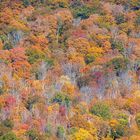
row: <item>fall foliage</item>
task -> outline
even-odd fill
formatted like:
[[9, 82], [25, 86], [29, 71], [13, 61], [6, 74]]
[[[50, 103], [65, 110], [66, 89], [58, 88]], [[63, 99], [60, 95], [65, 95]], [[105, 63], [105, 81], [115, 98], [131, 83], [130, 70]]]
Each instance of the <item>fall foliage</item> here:
[[0, 140], [140, 140], [140, 31], [140, 0], [0, 0]]

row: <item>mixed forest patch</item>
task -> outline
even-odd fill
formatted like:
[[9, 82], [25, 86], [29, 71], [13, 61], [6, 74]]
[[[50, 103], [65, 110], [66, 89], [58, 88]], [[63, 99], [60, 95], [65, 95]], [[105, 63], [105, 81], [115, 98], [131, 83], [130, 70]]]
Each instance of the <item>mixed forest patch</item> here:
[[140, 140], [140, 0], [0, 0], [0, 140], [130, 140]]

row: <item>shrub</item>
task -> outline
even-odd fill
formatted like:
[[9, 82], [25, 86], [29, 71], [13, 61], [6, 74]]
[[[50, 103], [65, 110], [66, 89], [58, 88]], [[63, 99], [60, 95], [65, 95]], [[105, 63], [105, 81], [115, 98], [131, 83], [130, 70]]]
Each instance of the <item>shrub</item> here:
[[64, 138], [65, 131], [64, 127], [60, 126], [57, 128], [57, 137], [60, 138]]
[[45, 131], [48, 138], [49, 137], [52, 135], [52, 128], [51, 124], [47, 124], [46, 129], [45, 127]]
[[79, 130], [72, 135], [71, 134], [70, 140], [92, 140], [97, 139], [97, 138], [91, 135], [87, 130], [80, 128]]
[[3, 121], [2, 124], [7, 127], [12, 129], [14, 125], [12, 121], [9, 119], [7, 119]]
[[31, 4], [30, 0], [23, 0], [23, 4], [26, 6], [29, 6]]
[[5, 91], [3, 87], [0, 87], [0, 95], [2, 95]]
[[70, 102], [70, 98], [68, 96], [61, 94], [63, 93], [59, 93], [57, 94], [53, 97], [52, 102], [59, 103], [61, 106], [62, 103], [66, 104], [67, 108], [69, 106]]
[[76, 17], [82, 17], [80, 18], [85, 19], [89, 17], [90, 13], [90, 9], [86, 6], [81, 6], [83, 7], [78, 7], [73, 9], [73, 10], [74, 17], [78, 18]]
[[34, 104], [38, 102], [40, 98], [38, 97], [40, 96], [34, 95], [32, 98], [32, 96], [28, 98], [28, 99], [25, 105], [28, 110], [31, 110]]
[[13, 47], [10, 43], [6, 43], [3, 47], [4, 50], [9, 50], [13, 48]]
[[7, 127], [6, 127], [2, 124], [0, 124], [0, 137], [3, 136], [11, 131], [11, 129]]
[[108, 105], [104, 103], [99, 102], [94, 105], [93, 106], [90, 110], [91, 113], [98, 116], [103, 118], [104, 119], [110, 119], [111, 118], [111, 114], [110, 109]]
[[86, 65], [87, 64], [91, 64], [90, 63], [94, 62], [95, 58], [93, 55], [88, 54], [85, 58]]
[[26, 50], [26, 55], [28, 56], [28, 60], [30, 64], [33, 64], [41, 60], [44, 60], [45, 59], [45, 55], [44, 52], [42, 52], [39, 48], [35, 46], [35, 47], [30, 48]]
[[72, 11], [75, 18], [80, 17], [82, 18], [80, 19], [85, 19], [89, 17], [91, 14], [96, 13], [98, 12], [98, 14], [100, 10], [98, 10], [99, 8], [99, 0], [95, 0], [91, 2], [93, 3], [91, 5], [83, 4], [84, 3], [79, 0], [75, 1], [71, 2], [71, 3], [70, 7]]
[[121, 126], [127, 126], [128, 124], [128, 116], [126, 114], [122, 113], [118, 114], [118, 118], [117, 116], [118, 122], [119, 122]]
[[125, 22], [125, 18], [123, 14], [120, 14], [116, 16], [116, 23], [119, 24], [124, 23]]
[[14, 133], [10, 132], [6, 133], [8, 134], [4, 134], [4, 135], [0, 137], [0, 140], [19, 140]]
[[106, 67], [110, 67], [111, 68], [115, 71], [117, 76], [119, 76], [121, 72], [123, 72], [127, 70], [128, 69], [129, 61], [127, 58], [119, 57], [115, 57], [117, 58], [113, 58], [109, 63], [107, 63]]
[[111, 41], [111, 45], [112, 49], [116, 49], [120, 52], [122, 52], [120, 53], [124, 52], [124, 48], [122, 42], [118, 41], [113, 41], [115, 40]]
[[116, 117], [118, 118], [116, 118], [118, 123], [112, 128], [111, 129], [111, 137], [114, 138], [119, 138], [123, 136], [128, 135], [129, 130], [128, 123], [128, 116], [127, 115], [123, 113], [119, 113]]
[[[50, 0], [47, 0], [46, 2], [49, 7], [49, 8], [54, 9], [61, 8], [59, 7], [63, 8], [67, 8], [69, 4], [68, 1], [69, 0], [52, 0], [54, 1]], [[48, 8], [48, 7], [47, 6], [47, 8]]]
[[43, 135], [39, 134], [39, 132], [37, 130], [33, 129], [28, 131], [27, 132], [26, 134], [29, 138], [29, 140], [46, 140], [46, 139]]

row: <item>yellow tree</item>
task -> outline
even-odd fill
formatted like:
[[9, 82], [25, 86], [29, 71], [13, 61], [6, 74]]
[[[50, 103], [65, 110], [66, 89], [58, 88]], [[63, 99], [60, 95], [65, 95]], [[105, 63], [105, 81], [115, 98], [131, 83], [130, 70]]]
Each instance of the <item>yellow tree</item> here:
[[96, 135], [95, 137], [91, 135], [88, 131], [82, 128], [81, 128], [71, 136], [69, 140], [97, 140], [97, 139]]
[[79, 54], [80, 55], [85, 56], [87, 54], [89, 47], [90, 49], [90, 44], [88, 40], [85, 38], [80, 38], [82, 37], [78, 38], [75, 38], [77, 39], [71, 38], [69, 38], [67, 44], [69, 48], [74, 48]]

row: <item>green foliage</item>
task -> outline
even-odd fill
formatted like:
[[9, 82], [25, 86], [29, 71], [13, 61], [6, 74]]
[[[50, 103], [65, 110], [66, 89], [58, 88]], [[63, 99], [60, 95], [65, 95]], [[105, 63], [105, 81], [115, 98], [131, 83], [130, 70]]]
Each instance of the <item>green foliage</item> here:
[[120, 123], [121, 127], [122, 125], [123, 127], [128, 125], [128, 116], [126, 114], [122, 113], [118, 114], [117, 118], [119, 123]]
[[98, 22], [98, 26], [101, 28], [106, 28], [108, 30], [112, 29], [111, 28], [115, 23], [112, 18], [111, 16], [103, 15], [99, 17]]
[[46, 139], [43, 135], [39, 134], [39, 132], [37, 130], [33, 129], [28, 131], [27, 132], [26, 134], [29, 138], [29, 140], [46, 140]]
[[122, 14], [120, 14], [116, 16], [116, 23], [119, 24], [124, 23], [126, 21], [124, 15]]
[[0, 40], [3, 42], [7, 41], [7, 36], [4, 34], [0, 34]]
[[29, 6], [31, 4], [30, 0], [23, 0], [23, 4], [26, 6]]
[[45, 127], [46, 136], [49, 137], [52, 135], [52, 128], [51, 124], [47, 124], [46, 129]]
[[0, 95], [4, 94], [5, 90], [4, 91], [3, 87], [0, 87]]
[[47, 5], [48, 3], [49, 8], [53, 9], [62, 8], [67, 8], [69, 6], [67, 0], [59, 0], [57, 1], [53, 0], [55, 1], [49, 0], [47, 0]]
[[27, 106], [25, 107], [29, 110], [31, 110], [34, 104], [39, 101], [39, 96], [36, 96], [36, 95], [32, 97], [29, 97], [25, 105]]
[[9, 119], [7, 119], [2, 122], [2, 123], [4, 126], [9, 128], [12, 129], [14, 125], [12, 121]]
[[[140, 63], [139, 60], [139, 49], [140, 35], [139, 31], [140, 19], [140, 0], [20, 0], [0, 0], [0, 63], [1, 67], [0, 72], [1, 79], [0, 90], [0, 140], [17, 140], [17, 138], [31, 140], [64, 140], [68, 139], [72, 140], [113, 139], [122, 139], [131, 135], [136, 135], [140, 128], [140, 114], [136, 114], [134, 125], [129, 126], [130, 121], [125, 113], [131, 109], [132, 113], [138, 112], [140, 103], [138, 98], [139, 94], [138, 88]], [[98, 99], [98, 94], [102, 95], [102, 101]], [[116, 91], [113, 95], [113, 100], [111, 95]], [[123, 96], [128, 93], [128, 96]], [[138, 127], [135, 127], [135, 122]]]
[[69, 134], [72, 135], [78, 131], [78, 128], [76, 127], [71, 127], [69, 130]]
[[100, 117], [101, 117], [106, 120], [106, 119], [110, 119], [111, 118], [111, 114], [109, 106], [107, 104], [100, 102], [99, 102], [94, 105], [93, 106], [90, 110], [91, 113]]
[[44, 52], [43, 52], [40, 50], [36, 48], [30, 48], [26, 50], [26, 55], [28, 56], [28, 60], [30, 64], [33, 64], [41, 60], [45, 59], [45, 55]]
[[140, 1], [138, 0], [130, 0], [129, 3], [131, 6], [132, 7], [136, 7], [140, 5]]
[[[128, 125], [126, 125], [125, 123], [126, 123], [126, 120], [124, 120], [124, 119], [120, 120], [121, 121], [120, 124], [117, 125], [115, 128], [115, 129], [113, 128], [113, 129], [111, 129], [111, 137], [116, 139], [116, 138], [121, 138], [121, 137], [126, 136], [128, 135], [129, 132], [129, 128]], [[125, 124], [125, 125], [124, 125]]]
[[105, 66], [110, 67], [114, 70], [115, 70], [117, 75], [119, 76], [120, 73], [127, 70], [128, 69], [129, 61], [127, 58], [119, 57], [117, 57], [113, 59], [108, 63], [107, 64], [107, 65]]
[[93, 2], [92, 6], [90, 6], [85, 4], [84, 5], [82, 1], [78, 0], [79, 1], [73, 1], [70, 6], [70, 7], [75, 18], [81, 17], [79, 18], [84, 19], [88, 18], [91, 14], [98, 12], [99, 5], [99, 1], [97, 0], [93, 1]]
[[19, 140], [13, 132], [8, 132], [8, 133], [3, 135], [3, 136], [0, 137], [0, 140]]
[[89, 64], [95, 61], [95, 57], [92, 55], [88, 54], [87, 56], [86, 54], [85, 60], [86, 64]]
[[9, 131], [10, 133], [11, 128], [9, 128], [5, 126], [2, 124], [0, 124], [0, 136], [2, 136], [8, 133]]
[[124, 51], [123, 43], [119, 41], [115, 41], [113, 40], [112, 39], [111, 44], [112, 49], [116, 49], [120, 52], [123, 53]]
[[60, 138], [64, 138], [65, 130], [63, 126], [59, 126], [57, 129], [57, 137]]
[[59, 103], [61, 105], [62, 104], [66, 104], [67, 107], [69, 107], [70, 103], [70, 99], [67, 95], [60, 93], [57, 94], [53, 97], [52, 102]]
[[78, 18], [76, 17], [82, 17], [80, 18], [85, 19], [89, 17], [91, 11], [90, 10], [87, 6], [81, 6], [83, 7], [78, 7], [73, 9], [73, 10], [74, 17]]
[[129, 129], [128, 125], [129, 121], [128, 120], [128, 116], [127, 115], [123, 113], [119, 113], [118, 115], [117, 113], [117, 118], [116, 118], [118, 122], [117, 126], [114, 127], [116, 128], [112, 128], [111, 131], [111, 137], [115, 138], [119, 138], [128, 134]]
[[9, 43], [5, 43], [5, 45], [3, 47], [4, 50], [9, 50], [13, 48], [13, 46]]
[[119, 125], [120, 126], [116, 126], [118, 127], [114, 130], [115, 129], [111, 129], [111, 137], [115, 139], [118, 138], [122, 137], [123, 135], [124, 137], [124, 128], [123, 127]]

